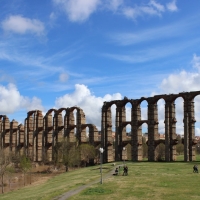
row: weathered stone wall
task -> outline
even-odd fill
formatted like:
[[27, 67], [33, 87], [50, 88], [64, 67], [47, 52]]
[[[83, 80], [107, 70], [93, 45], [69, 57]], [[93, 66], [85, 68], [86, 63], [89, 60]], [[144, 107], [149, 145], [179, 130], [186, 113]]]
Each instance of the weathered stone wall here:
[[[74, 142], [76, 138], [79, 143], [89, 143], [97, 147], [100, 143], [98, 136], [98, 130], [95, 125], [91, 124], [85, 124], [85, 115], [82, 109], [78, 107], [73, 107], [69, 108], [51, 109], [43, 116], [42, 112], [38, 110], [29, 111], [27, 114], [27, 117], [24, 122], [24, 127], [22, 124], [18, 125], [18, 122], [14, 120], [10, 121], [6, 115], [0, 115], [0, 148], [5, 149], [17, 155], [27, 154], [33, 161], [38, 162], [42, 162], [51, 161], [53, 158], [53, 148], [59, 140], [60, 141], [67, 136], [70, 142]], [[86, 136], [86, 130], [87, 126], [89, 129], [89, 137]], [[74, 116], [74, 110], [76, 110], [76, 116]]]

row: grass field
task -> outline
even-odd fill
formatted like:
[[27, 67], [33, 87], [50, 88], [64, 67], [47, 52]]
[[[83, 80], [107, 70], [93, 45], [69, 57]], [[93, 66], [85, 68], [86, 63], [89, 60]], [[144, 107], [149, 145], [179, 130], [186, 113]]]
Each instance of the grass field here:
[[[119, 176], [112, 176], [108, 179], [104, 180], [103, 184], [98, 183], [91, 186], [85, 190], [69, 199], [72, 200], [78, 199], [97, 200], [103, 199], [107, 200], [112, 199], [118, 199], [122, 200], [127, 199], [134, 200], [138, 199], [171, 200], [175, 200], [179, 199], [183, 200], [196, 199], [200, 199], [200, 192], [199, 188], [200, 178], [200, 174], [193, 173], [192, 168], [194, 164], [198, 164], [199, 162], [147, 162], [126, 162], [129, 168], [129, 176], [122, 176], [122, 169]], [[24, 199], [45, 200], [51, 199], [65, 192], [77, 187], [88, 183], [96, 179], [100, 179], [100, 173], [99, 166], [93, 166], [61, 174], [39, 185], [29, 186], [6, 194], [0, 195], [0, 200], [12, 200], [10, 199], [20, 200]], [[103, 174], [108, 172], [114, 167], [110, 164], [103, 164]], [[116, 164], [122, 164], [121, 162]]]

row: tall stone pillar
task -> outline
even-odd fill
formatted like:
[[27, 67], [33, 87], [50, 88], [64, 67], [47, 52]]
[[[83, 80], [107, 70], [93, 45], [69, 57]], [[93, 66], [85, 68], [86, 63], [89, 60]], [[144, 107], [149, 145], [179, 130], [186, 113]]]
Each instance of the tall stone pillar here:
[[76, 136], [80, 143], [86, 142], [87, 141], [86, 134], [86, 128], [82, 129], [81, 126], [83, 123], [84, 125], [86, 121], [85, 119], [85, 115], [82, 109], [78, 108], [80, 109], [77, 109], [77, 124], [76, 126], [77, 136]]
[[165, 161], [169, 162], [170, 160], [170, 104], [171, 106], [170, 102], [166, 102], [165, 107]]
[[17, 145], [16, 143], [17, 151], [17, 155], [24, 155], [25, 153], [25, 144], [26, 142], [24, 136], [24, 127], [21, 123], [19, 126], [18, 124], [17, 135]]
[[75, 130], [76, 126], [74, 116], [73, 110], [70, 108], [68, 109], [67, 109], [65, 121], [67, 121], [67, 123], [65, 131], [64, 137], [67, 137], [68, 141], [71, 142], [75, 142]]
[[122, 132], [121, 128], [122, 129], [120, 121], [121, 116], [122, 112], [121, 107], [117, 106], [116, 109], [115, 127], [115, 161], [120, 161], [122, 159], [121, 150], [121, 144], [120, 146], [122, 139]]
[[132, 102], [131, 120], [131, 124], [132, 128], [131, 133], [131, 143], [132, 151], [131, 149], [132, 155], [132, 161], [141, 161], [142, 159], [142, 128], [140, 123], [141, 119], [141, 112], [140, 103], [138, 101], [134, 101], [135, 102]]
[[113, 153], [113, 147], [112, 130], [112, 123], [111, 112], [111, 108], [109, 104], [108, 106], [106, 102], [104, 102], [104, 104], [102, 108], [102, 117], [101, 138], [101, 146], [104, 150], [103, 155], [103, 162], [112, 162], [114, 160]]
[[123, 152], [123, 147], [125, 146], [125, 142], [127, 138], [126, 137], [126, 128], [123, 123], [126, 122], [126, 111], [125, 106], [118, 103], [117, 105], [116, 112], [116, 118], [115, 125], [116, 129], [115, 134], [115, 160], [119, 161], [124, 159], [123, 156], [123, 154], [125, 158], [125, 154]]
[[111, 108], [110, 106], [107, 110], [106, 117], [106, 123], [107, 121], [106, 128], [106, 139], [105, 143], [106, 141], [107, 155], [107, 162], [111, 162], [114, 161], [113, 150], [113, 145], [112, 130], [112, 117]]
[[194, 161], [196, 160], [195, 151], [195, 125], [196, 119], [195, 121], [194, 105], [194, 99], [193, 99], [188, 102], [188, 123], [189, 139], [189, 161]]
[[176, 139], [176, 124], [177, 120], [176, 122], [175, 106], [174, 101], [170, 104], [170, 111], [169, 116], [170, 116], [169, 120], [170, 136], [170, 161], [176, 161], [176, 141], [175, 143]]
[[102, 108], [101, 115], [101, 146], [104, 150], [103, 157], [102, 161], [105, 162], [103, 163], [107, 162], [107, 156], [106, 141], [106, 114], [107, 110], [106, 103], [105, 101], [104, 104]]
[[17, 152], [17, 134], [18, 126], [18, 122], [14, 120], [12, 120], [12, 122], [10, 124], [10, 152], [13, 152], [16, 156]]
[[190, 161], [190, 156], [191, 152], [190, 149], [191, 143], [190, 145], [191, 140], [190, 142], [189, 124], [189, 120], [191, 117], [191, 112], [189, 112], [189, 111], [191, 107], [190, 101], [189, 101], [187, 97], [185, 97], [184, 100], [184, 121], [183, 119], [184, 123], [184, 161]]
[[156, 146], [155, 141], [159, 139], [158, 130], [158, 123], [157, 108], [157, 104], [154, 100], [153, 98], [148, 98], [148, 131], [148, 160], [151, 161], [155, 161], [156, 159], [156, 153], [155, 155]]

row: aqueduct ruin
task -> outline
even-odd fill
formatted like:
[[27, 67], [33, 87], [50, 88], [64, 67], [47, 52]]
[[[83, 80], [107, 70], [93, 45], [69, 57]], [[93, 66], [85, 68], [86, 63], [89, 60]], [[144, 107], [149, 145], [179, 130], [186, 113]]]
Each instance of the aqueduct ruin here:
[[[103, 148], [105, 148], [104, 162], [108, 162], [113, 161], [113, 148], [115, 151], [114, 160], [123, 160], [123, 147], [130, 143], [132, 148], [131, 153], [133, 161], [142, 161], [142, 130], [141, 125], [146, 122], [148, 126], [148, 161], [156, 161], [155, 152], [156, 146], [161, 142], [159, 138], [158, 131], [158, 113], [157, 102], [162, 98], [165, 102], [165, 147], [165, 161], [176, 161], [176, 146], [177, 142], [176, 137], [176, 117], [175, 100], [179, 97], [183, 98], [184, 104], [183, 108], [184, 114], [184, 161], [195, 161], [195, 143], [196, 145], [195, 136], [195, 126], [194, 103], [194, 98], [198, 95], [200, 95], [200, 91], [196, 91], [194, 92], [184, 92], [177, 94], [162, 95], [158, 95], [151, 97], [147, 98], [143, 97], [139, 99], [129, 99], [126, 97], [122, 100], [111, 101], [109, 102], [104, 102], [102, 109], [102, 117], [101, 140]], [[112, 130], [111, 107], [114, 103], [116, 106], [115, 133], [115, 147], [113, 147], [112, 138]], [[145, 100], [146, 100], [148, 104], [148, 120], [141, 120], [141, 110], [140, 103]], [[126, 113], [125, 106], [128, 102], [132, 105], [131, 112], [131, 121], [126, 121]], [[125, 127], [127, 124], [131, 124], [131, 141], [126, 139], [126, 132]]]
[[[126, 155], [123, 154], [123, 149], [127, 144], [131, 144], [131, 161], [142, 161], [142, 124], [146, 123], [148, 127], [148, 161], [156, 161], [155, 151], [156, 146], [163, 142], [159, 139], [158, 128], [158, 113], [157, 102], [162, 98], [165, 102], [165, 157], [165, 161], [176, 161], [176, 146], [177, 142], [176, 137], [176, 115], [175, 100], [180, 97], [183, 99], [184, 103], [183, 107], [184, 117], [183, 121], [184, 125], [184, 161], [195, 161], [195, 147], [196, 143], [195, 136], [195, 125], [194, 98], [198, 95], [200, 95], [200, 91], [193, 92], [183, 92], [178, 94], [158, 95], [152, 97], [136, 99], [129, 99], [126, 97], [122, 100], [118, 100], [107, 102], [106, 101], [102, 107], [101, 128], [101, 142], [99, 138], [99, 133], [95, 125], [86, 123], [85, 115], [82, 109], [78, 107], [74, 107], [55, 109], [50, 109], [44, 116], [40, 110], [29, 111], [23, 125], [14, 120], [10, 121], [6, 115], [0, 115], [0, 148], [13, 152], [16, 154], [25, 154], [30, 156], [33, 161], [40, 162], [46, 160], [46, 159], [50, 161], [53, 159], [53, 149], [56, 144], [61, 138], [66, 137], [72, 142], [77, 138], [80, 143], [88, 143], [95, 146], [97, 149], [100, 145], [105, 149], [103, 157], [104, 162], [116, 161], [125, 159]], [[141, 103], [146, 100], [148, 104], [148, 113], [146, 121], [141, 119]], [[125, 107], [127, 103], [131, 103], [131, 121], [126, 121], [126, 109]], [[111, 106], [115, 104], [116, 106], [116, 113], [115, 126], [112, 126], [112, 119]], [[129, 124], [131, 127], [131, 140], [127, 140], [125, 127]], [[115, 127], [115, 143], [113, 143], [112, 133], [113, 127]], [[86, 136], [86, 128], [89, 128], [89, 137]], [[76, 117], [74, 117], [74, 111], [76, 111]]]
[[[27, 114], [24, 125], [20, 124], [19, 126], [17, 121], [13, 120], [12, 119], [11, 123], [6, 115], [0, 115], [0, 135], [1, 133], [0, 142], [1, 140], [0, 147], [2, 149], [7, 149], [12, 152], [16, 154], [25, 154], [30, 156], [33, 161], [38, 162], [46, 160], [51, 161], [53, 157], [53, 148], [59, 140], [64, 137], [68, 137], [70, 142], [74, 142], [76, 137], [80, 143], [84, 143], [88, 142], [92, 145], [96, 146], [100, 144], [98, 137], [98, 131], [95, 125], [91, 124], [85, 124], [85, 115], [82, 109], [78, 107], [69, 107], [71, 108], [50, 109], [43, 118], [42, 112], [38, 110], [30, 111]], [[86, 132], [87, 126], [89, 129], [89, 141], [87, 141]], [[73, 112], [76, 109], [76, 118]], [[75, 118], [77, 119], [75, 124]]]

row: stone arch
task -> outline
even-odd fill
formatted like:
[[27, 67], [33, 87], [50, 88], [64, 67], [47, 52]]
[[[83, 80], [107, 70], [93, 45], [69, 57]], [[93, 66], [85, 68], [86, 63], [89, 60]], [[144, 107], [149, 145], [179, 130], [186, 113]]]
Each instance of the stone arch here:
[[[81, 127], [82, 124], [85, 124], [85, 114], [81, 108], [76, 106], [74, 106], [69, 108], [68, 107], [67, 118], [67, 126], [65, 137], [68, 137], [70, 141], [74, 142], [76, 138], [80, 143], [86, 140], [86, 130], [82, 130]], [[75, 119], [73, 111], [76, 110], [76, 125], [75, 123]], [[76, 127], [76, 132], [74, 132], [74, 130]]]
[[184, 126], [184, 161], [192, 161], [196, 160], [195, 151], [195, 146], [197, 142], [195, 138], [195, 122], [196, 122], [194, 110], [194, 98], [198, 95], [200, 95], [200, 91], [195, 91], [193, 92], [185, 92], [179, 93], [179, 97], [180, 95], [184, 100], [184, 120], [183, 118]]
[[43, 118], [42, 111], [38, 110], [32, 110], [34, 111], [30, 111], [27, 113], [27, 117], [25, 120], [25, 129], [26, 151], [26, 155], [28, 156], [34, 161], [39, 162], [37, 161], [42, 161], [42, 146], [43, 128]]
[[53, 146], [54, 146], [56, 141], [54, 141], [56, 134], [57, 136], [56, 132], [57, 130], [55, 129], [56, 125], [56, 120], [55, 122], [56, 116], [56, 114], [57, 110], [52, 108], [53, 109], [48, 110], [48, 111], [44, 117], [43, 120], [43, 125], [44, 129], [43, 134], [43, 138], [42, 143], [43, 143], [42, 147], [43, 147], [42, 153], [43, 157], [43, 161], [51, 161], [53, 157]]
[[17, 150], [16, 151], [17, 155], [22, 155], [26, 152], [24, 152], [25, 148], [25, 142], [24, 138], [25, 140], [24, 135], [25, 137], [24, 130], [24, 126], [21, 124], [19, 124], [17, 128], [17, 135], [16, 146]]
[[117, 160], [116, 155], [116, 151], [118, 151], [119, 150], [115, 150], [115, 159], [113, 153], [114, 146], [113, 146], [112, 127], [112, 116], [111, 107], [112, 105], [116, 105], [116, 110], [115, 129], [115, 143], [116, 143], [115, 147], [119, 148], [120, 144], [119, 145], [120, 141], [119, 141], [117, 136], [120, 135], [121, 130], [119, 130], [120, 126], [119, 127], [120, 121], [120, 120], [122, 117], [122, 112], [120, 112], [120, 109], [122, 108], [119, 108], [118, 103], [120, 103], [120, 100], [116, 100], [118, 101], [105, 102], [102, 108], [101, 133], [101, 145], [104, 149], [105, 150], [103, 156], [103, 162], [111, 162], [115, 160]]

